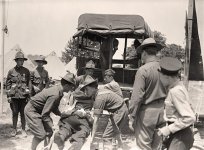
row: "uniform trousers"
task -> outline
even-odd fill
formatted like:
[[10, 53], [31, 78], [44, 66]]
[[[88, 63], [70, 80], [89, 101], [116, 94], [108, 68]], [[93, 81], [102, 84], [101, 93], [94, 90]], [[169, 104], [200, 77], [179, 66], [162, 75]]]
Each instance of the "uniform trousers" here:
[[51, 137], [53, 133], [52, 128], [48, 126], [45, 127], [42, 120], [41, 112], [40, 112], [35, 108], [33, 106], [29, 101], [25, 108], [25, 116], [28, 126], [30, 130], [36, 138], [43, 140], [44, 140], [46, 136]]
[[193, 145], [194, 139], [193, 133], [190, 127], [188, 127], [184, 129], [177, 132], [173, 134], [170, 134], [169, 138], [167, 139], [165, 143], [164, 143], [167, 149], [168, 150], [189, 150], [191, 149]]
[[158, 100], [146, 105], [141, 105], [140, 109], [139, 110], [136, 122], [134, 125], [136, 141], [137, 146], [141, 149], [144, 150], [154, 150], [156, 149], [160, 146], [162, 142], [162, 138], [159, 136], [158, 135], [156, 130], [154, 129], [157, 129], [165, 125], [165, 121], [163, 117], [164, 115], [164, 100]]
[[13, 127], [15, 129], [17, 128], [18, 116], [19, 112], [20, 113], [21, 121], [21, 125], [23, 130], [25, 130], [26, 123], [25, 119], [24, 110], [25, 107], [27, 102], [26, 98], [22, 99], [12, 98], [11, 100], [10, 107], [12, 111], [12, 115]]
[[[127, 132], [122, 130], [124, 129], [128, 129], [126, 128], [128, 125], [128, 109], [125, 103], [123, 103], [123, 105], [117, 110], [113, 113], [113, 118], [115, 123], [118, 127], [119, 129], [122, 133]], [[110, 119], [109, 118], [108, 123], [103, 134], [103, 138], [112, 138], [114, 135], [114, 131], [112, 123]]]
[[[89, 135], [91, 130], [91, 126], [89, 122], [88, 122], [86, 118], [80, 118], [80, 117], [76, 115], [72, 115], [68, 117], [60, 120], [59, 123], [59, 131], [56, 133], [55, 138], [57, 140], [55, 140], [57, 144], [60, 144], [57, 138], [61, 138], [60, 140], [64, 141], [68, 138], [70, 138], [70, 140], [72, 143], [71, 148], [70, 146], [69, 150], [80, 150], [82, 147], [86, 139]], [[62, 142], [61, 144], [63, 144]]]

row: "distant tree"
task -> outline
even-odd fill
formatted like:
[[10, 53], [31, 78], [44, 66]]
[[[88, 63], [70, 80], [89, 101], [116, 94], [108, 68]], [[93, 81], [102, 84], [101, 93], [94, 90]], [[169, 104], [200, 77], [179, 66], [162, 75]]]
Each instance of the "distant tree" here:
[[162, 57], [165, 56], [171, 57], [175, 57], [181, 60], [185, 58], [185, 52], [184, 47], [183, 49], [180, 45], [172, 44], [166, 44], [168, 45], [161, 50]]
[[[89, 58], [97, 58], [99, 57], [99, 53], [100, 43], [96, 41], [92, 41], [88, 39], [83, 38], [83, 45], [80, 43], [82, 43], [82, 39], [81, 38], [77, 38], [75, 39], [70, 39], [67, 43], [65, 47], [65, 51], [62, 51], [62, 60], [66, 63], [67, 63], [75, 56], [77, 56]], [[77, 48], [77, 44], [79, 44], [78, 46], [78, 50]], [[88, 50], [89, 49], [91, 50]]]
[[156, 42], [157, 43], [161, 44], [163, 46], [167, 45], [166, 44], [166, 39], [165, 35], [158, 31], [154, 31], [153, 34], [154, 32], [154, 39]]

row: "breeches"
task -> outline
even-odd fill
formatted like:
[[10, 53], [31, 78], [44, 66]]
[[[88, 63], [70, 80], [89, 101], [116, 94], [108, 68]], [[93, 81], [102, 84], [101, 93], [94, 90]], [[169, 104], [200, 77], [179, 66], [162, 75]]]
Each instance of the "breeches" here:
[[[61, 134], [64, 138], [64, 140], [67, 138], [71, 137], [74, 141], [81, 142], [83, 141], [83, 143], [88, 136], [89, 136], [91, 129], [87, 120], [86, 119], [82, 119], [76, 116], [71, 116], [62, 120], [60, 120], [59, 125], [59, 130], [60, 136]], [[74, 123], [72, 122], [75, 121]]]
[[25, 123], [26, 125], [25, 120], [24, 109], [26, 105], [27, 101], [26, 103], [26, 99], [16, 99], [12, 98], [12, 102], [10, 103], [10, 107], [12, 111], [12, 113], [13, 127], [15, 128], [17, 127], [18, 115], [20, 111], [21, 121], [22, 127], [25, 131]]
[[48, 128], [45, 130], [42, 120], [41, 114], [39, 114], [29, 101], [25, 108], [25, 116], [28, 126], [29, 127], [31, 132], [35, 135], [34, 136], [42, 140], [45, 139], [46, 136], [51, 136], [53, 134], [52, 129]]
[[[122, 104], [124, 105], [117, 111], [113, 114], [113, 118], [115, 123], [118, 127], [121, 132], [123, 132], [122, 128], [123, 130], [123, 128], [128, 126], [128, 110], [126, 104]], [[105, 130], [103, 134], [103, 138], [109, 138], [113, 137], [114, 133], [114, 131], [112, 123], [110, 119], [109, 118], [108, 123]]]
[[168, 140], [167, 140], [165, 144], [166, 144], [167, 150], [190, 150], [190, 148], [192, 148], [194, 140], [194, 138], [192, 130], [191, 131], [190, 127], [188, 127], [175, 133], [170, 135]]

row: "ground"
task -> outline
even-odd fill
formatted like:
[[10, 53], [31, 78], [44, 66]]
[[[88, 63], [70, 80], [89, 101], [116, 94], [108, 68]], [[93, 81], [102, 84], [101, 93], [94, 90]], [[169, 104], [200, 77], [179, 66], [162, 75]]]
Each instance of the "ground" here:
[[[3, 105], [3, 112], [5, 112], [1, 115], [0, 116], [0, 149], [3, 150], [29, 150], [31, 144], [32, 136], [33, 135], [28, 132], [28, 136], [25, 138], [21, 136], [20, 125], [19, 123], [18, 126], [18, 135], [15, 137], [11, 137], [11, 135], [10, 133], [12, 129], [11, 114], [10, 108], [5, 97], [4, 96]], [[204, 123], [202, 122], [198, 124], [197, 125], [195, 129], [195, 141], [192, 150], [204, 150]], [[129, 136], [125, 143], [125, 149], [130, 150], [136, 150], [134, 138], [130, 137]], [[90, 148], [90, 136], [82, 149], [85, 150], [89, 150]], [[102, 129], [105, 125], [105, 119], [102, 119], [101, 123], [100, 124], [100, 128], [102, 131]], [[110, 150], [112, 149], [111, 146], [107, 145], [105, 145], [104, 148], [104, 150]], [[59, 118], [53, 115], [52, 116], [55, 124], [56, 124]], [[43, 146], [42, 142], [37, 149], [42, 150]], [[57, 148], [55, 144], [54, 144], [52, 148], [53, 150], [57, 150]], [[68, 147], [70, 146], [69, 142], [66, 142], [66, 147]], [[103, 146], [100, 142], [99, 144], [100, 150], [102, 146], [103, 148]], [[99, 138], [98, 138], [99, 140], [101, 139]]]

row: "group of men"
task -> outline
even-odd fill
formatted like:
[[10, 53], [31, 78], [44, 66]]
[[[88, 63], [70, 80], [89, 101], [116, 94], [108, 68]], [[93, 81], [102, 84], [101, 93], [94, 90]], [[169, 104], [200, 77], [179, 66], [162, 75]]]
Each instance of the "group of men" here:
[[[182, 67], [181, 63], [177, 58], [165, 57], [159, 60], [157, 54], [162, 48], [161, 44], [157, 44], [153, 38], [148, 38], [143, 41], [141, 45], [137, 47], [137, 51], [141, 56], [141, 60], [144, 65], [139, 68], [136, 74], [131, 97], [129, 101], [129, 109], [124, 101], [121, 89], [118, 83], [114, 81], [114, 77], [115, 71], [111, 69], [106, 70], [104, 74], [104, 85], [98, 88], [98, 81], [93, 75], [95, 66], [92, 60], [86, 63], [85, 74], [77, 77], [69, 72], [61, 79], [61, 84], [48, 89], [48, 73], [41, 67], [47, 63], [44, 58], [36, 60], [38, 66], [36, 70], [30, 74], [28, 70], [22, 66], [25, 60], [24, 56], [20, 51], [16, 55], [15, 60], [18, 65], [9, 71], [7, 81], [7, 93], [13, 114], [13, 120], [14, 134], [16, 134], [16, 128], [18, 116], [18, 112], [20, 112], [23, 132], [25, 129], [25, 118], [30, 129], [34, 136], [32, 143], [31, 149], [35, 150], [40, 142], [44, 140], [44, 146], [48, 145], [52, 136], [54, 136], [54, 141], [60, 150], [64, 149], [64, 143], [67, 138], [72, 144], [69, 150], [80, 150], [92, 130], [92, 135], [91, 142], [94, 140], [100, 117], [105, 109], [111, 114], [116, 125], [121, 133], [125, 127], [129, 127], [135, 134], [137, 148], [143, 150], [160, 149], [163, 139], [167, 139], [165, 143], [166, 148], [172, 150], [187, 150], [191, 148], [193, 143], [193, 134], [190, 127], [195, 121], [195, 115], [189, 102], [188, 93], [178, 76]], [[103, 139], [111, 139], [116, 135], [113, 127], [113, 123], [110, 119], [103, 134]], [[60, 112], [58, 108], [64, 93], [71, 92], [72, 98], [69, 99], [67, 108]], [[60, 116], [59, 124], [59, 129], [54, 133], [52, 118], [50, 116], [51, 112]]]

